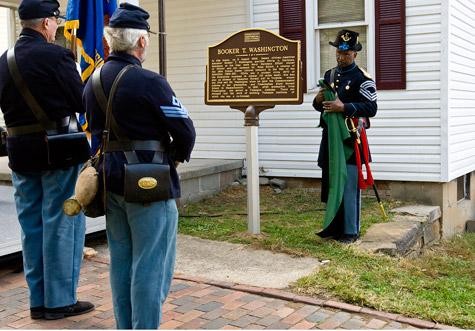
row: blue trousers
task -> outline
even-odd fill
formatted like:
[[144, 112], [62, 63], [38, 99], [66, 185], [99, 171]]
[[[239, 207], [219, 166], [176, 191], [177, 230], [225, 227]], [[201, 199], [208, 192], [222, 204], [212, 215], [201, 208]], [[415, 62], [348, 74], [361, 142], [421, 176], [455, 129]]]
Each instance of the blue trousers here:
[[30, 294], [30, 307], [36, 307], [43, 306], [53, 308], [75, 304], [77, 300], [76, 294], [83, 252], [85, 233], [85, 216], [81, 213], [74, 217], [68, 217], [63, 212], [63, 202], [73, 194], [76, 180], [80, 166], [75, 166], [63, 170], [45, 171], [37, 173], [12, 173], [13, 185], [15, 189], [15, 200], [18, 217], [22, 231], [22, 243], [24, 271]]
[[360, 223], [361, 191], [358, 187], [358, 176], [357, 169], [356, 165], [347, 164], [347, 179], [344, 190], [343, 203], [344, 201], [344, 234], [349, 235], [355, 235], [359, 234], [360, 228]]
[[130, 203], [125, 202], [122, 196], [108, 192], [107, 202], [106, 227], [111, 260], [110, 269], [110, 278], [115, 318], [118, 329], [157, 329], [160, 323], [162, 305], [167, 297], [173, 276], [176, 253], [176, 242], [178, 218], [178, 213], [175, 200], [162, 201], [148, 204]]

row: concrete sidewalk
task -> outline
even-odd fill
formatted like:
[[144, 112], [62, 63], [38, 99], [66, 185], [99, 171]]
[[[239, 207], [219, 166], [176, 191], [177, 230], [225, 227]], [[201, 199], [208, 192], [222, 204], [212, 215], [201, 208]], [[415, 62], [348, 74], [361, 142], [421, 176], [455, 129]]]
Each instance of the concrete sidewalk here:
[[[183, 274], [179, 272], [186, 269], [183, 265], [188, 263], [186, 259], [178, 258], [175, 278], [172, 285], [171, 291], [163, 310], [162, 329], [344, 329], [374, 329], [447, 328], [435, 323], [377, 311], [330, 300], [298, 296], [287, 291], [266, 286], [252, 286], [248, 284], [237, 284], [234, 273], [222, 272], [228, 281], [189, 276], [194, 273], [193, 269], [188, 269], [189, 274]], [[98, 255], [90, 259], [85, 259], [82, 267], [78, 295], [79, 299], [92, 301], [96, 306], [95, 310], [87, 314], [55, 321], [33, 320], [29, 318], [28, 292], [23, 274], [0, 270], [0, 329], [115, 329], [109, 282], [109, 263], [107, 247], [102, 243], [93, 247], [98, 251]], [[220, 243], [199, 240], [192, 242], [196, 238], [180, 237], [178, 250], [183, 256], [183, 244], [193, 250], [199, 245], [202, 251], [219, 249]], [[207, 261], [212, 260], [215, 254], [199, 257], [199, 251], [194, 257], [209, 273], [205, 277], [213, 277]], [[239, 251], [245, 258], [248, 249], [238, 246], [232, 247], [221, 246], [224, 255]], [[268, 272], [268, 280], [272, 279], [279, 271], [271, 275], [267, 269], [260, 272]], [[257, 256], [261, 256], [262, 251], [253, 251]], [[273, 256], [274, 261], [285, 257]], [[297, 266], [299, 261], [293, 261]], [[248, 282], [245, 278], [241, 282]]]

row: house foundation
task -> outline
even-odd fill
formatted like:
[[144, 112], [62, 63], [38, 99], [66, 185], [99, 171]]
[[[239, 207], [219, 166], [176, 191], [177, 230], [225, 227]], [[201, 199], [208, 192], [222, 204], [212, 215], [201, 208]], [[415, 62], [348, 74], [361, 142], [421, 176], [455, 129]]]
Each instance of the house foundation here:
[[[376, 184], [381, 199], [392, 199], [433, 206], [439, 206], [441, 210], [441, 233], [443, 238], [450, 238], [456, 234], [466, 231], [468, 221], [475, 219], [475, 185], [475, 172], [471, 173], [446, 183], [427, 182], [391, 181], [377, 181]], [[285, 178], [289, 187], [314, 188], [320, 191], [320, 179], [289, 178]], [[373, 190], [370, 188], [362, 192], [364, 196], [374, 196]]]

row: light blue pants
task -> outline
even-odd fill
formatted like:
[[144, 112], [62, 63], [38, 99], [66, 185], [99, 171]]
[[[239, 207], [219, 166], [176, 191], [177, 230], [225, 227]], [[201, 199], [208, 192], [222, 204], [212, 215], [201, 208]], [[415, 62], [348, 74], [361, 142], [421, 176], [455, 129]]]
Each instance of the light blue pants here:
[[360, 218], [361, 196], [361, 191], [358, 187], [358, 176], [357, 169], [356, 165], [347, 164], [347, 179], [344, 190], [344, 194], [343, 198], [344, 202], [344, 234], [349, 235], [358, 235], [360, 230]]
[[15, 200], [18, 217], [22, 231], [22, 243], [24, 271], [30, 294], [30, 307], [44, 306], [50, 308], [62, 307], [76, 303], [76, 295], [85, 238], [85, 218], [82, 212], [76, 217], [68, 217], [63, 212], [63, 202], [73, 194], [76, 180], [80, 166], [75, 166], [62, 170], [46, 171], [38, 173], [12, 173], [13, 185], [15, 189]]
[[173, 276], [176, 251], [176, 242], [178, 218], [178, 213], [175, 200], [162, 201], [144, 205], [142, 204], [125, 202], [122, 196], [108, 192], [107, 203], [106, 225], [108, 241], [111, 259], [110, 272], [110, 279], [115, 317], [118, 329], [157, 329], [160, 323], [162, 305], [167, 297]]

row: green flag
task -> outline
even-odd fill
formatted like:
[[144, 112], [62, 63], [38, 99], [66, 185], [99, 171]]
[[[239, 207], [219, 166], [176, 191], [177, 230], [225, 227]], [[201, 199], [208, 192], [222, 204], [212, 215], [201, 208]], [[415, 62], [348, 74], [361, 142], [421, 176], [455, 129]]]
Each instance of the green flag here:
[[[328, 134], [329, 186], [328, 197], [324, 221], [324, 229], [330, 224], [336, 215], [341, 204], [343, 197], [344, 189], [347, 177], [346, 161], [349, 159], [353, 152], [353, 148], [343, 142], [351, 136], [345, 124], [345, 118], [343, 113], [331, 112], [333, 113], [323, 113], [323, 118], [328, 126]], [[332, 90], [325, 88], [324, 95], [326, 101], [332, 101], [337, 98]], [[319, 86], [325, 86], [323, 83]]]

